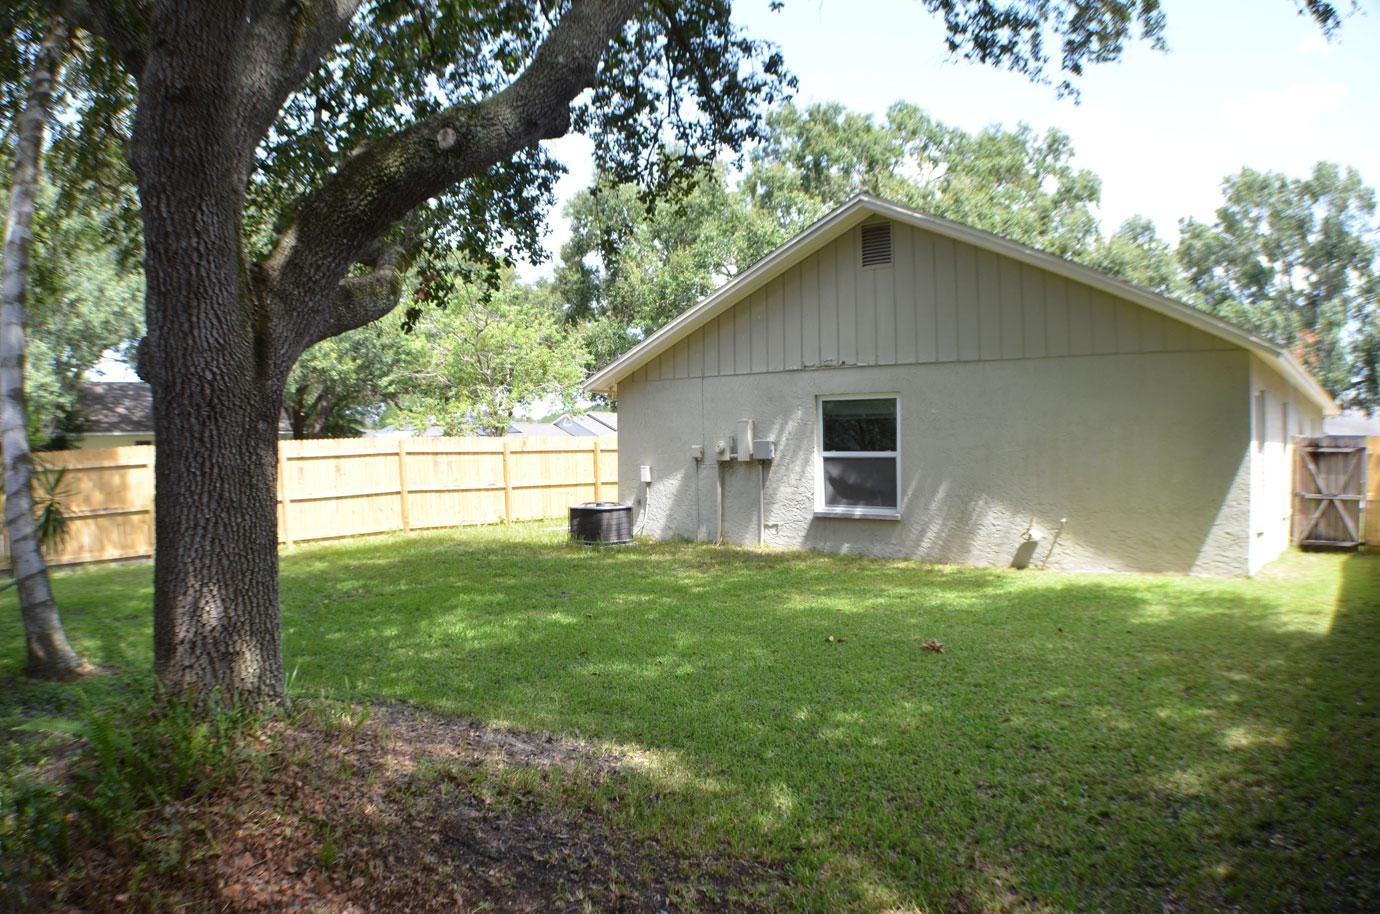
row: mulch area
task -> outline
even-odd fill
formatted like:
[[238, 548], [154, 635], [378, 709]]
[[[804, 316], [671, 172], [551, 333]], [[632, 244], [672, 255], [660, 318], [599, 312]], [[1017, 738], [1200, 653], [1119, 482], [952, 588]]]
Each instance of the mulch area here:
[[553, 769], [595, 787], [626, 775], [625, 760], [574, 742], [487, 728], [460, 718], [429, 715], [402, 706], [378, 706], [363, 725], [329, 723], [309, 713], [262, 736], [276, 765], [266, 775], [249, 777], [177, 813], [178, 828], [161, 839], [180, 863], [171, 873], [145, 865], [140, 872], [114, 848], [89, 849], [77, 877], [49, 887], [67, 899], [35, 909], [60, 912], [211, 911], [249, 914], [399, 912], [626, 912], [755, 911], [771, 907], [764, 899], [782, 877], [761, 863], [727, 857], [687, 857], [659, 843], [620, 834], [592, 810], [525, 791], [486, 788], [487, 776], [502, 768]]

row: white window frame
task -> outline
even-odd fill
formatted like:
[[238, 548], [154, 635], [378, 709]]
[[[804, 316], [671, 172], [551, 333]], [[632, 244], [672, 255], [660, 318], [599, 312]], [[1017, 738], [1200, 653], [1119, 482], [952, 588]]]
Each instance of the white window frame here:
[[[894, 392], [818, 395], [816, 399], [815, 515], [820, 517], [895, 520], [900, 518], [904, 497], [901, 468], [902, 417], [899, 393]], [[897, 450], [893, 451], [825, 451], [823, 446], [824, 426], [823, 407], [826, 401], [863, 400], [870, 399], [890, 399], [895, 405]], [[894, 458], [896, 472], [897, 505], [893, 507], [830, 506], [825, 504], [823, 464], [826, 458]]]

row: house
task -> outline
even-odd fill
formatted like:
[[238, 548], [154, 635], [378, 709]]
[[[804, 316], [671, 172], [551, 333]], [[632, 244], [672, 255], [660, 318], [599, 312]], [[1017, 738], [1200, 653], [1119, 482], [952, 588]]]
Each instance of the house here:
[[639, 525], [650, 535], [974, 564], [1228, 575], [1251, 574], [1289, 543], [1291, 435], [1316, 435], [1335, 406], [1326, 391], [1281, 347], [1196, 309], [1003, 238], [866, 195], [836, 209], [586, 381], [586, 389], [618, 400], [620, 498], [636, 505]]
[[154, 443], [152, 389], [144, 382], [95, 382], [83, 384], [79, 391], [77, 409], [81, 429], [80, 436], [74, 439], [74, 448], [102, 448]]
[[[143, 382], [92, 382], [81, 385], [76, 409], [81, 431], [73, 440], [73, 447], [85, 449], [154, 444], [153, 401], [151, 387]], [[279, 438], [292, 438], [291, 426], [284, 413], [279, 424]]]

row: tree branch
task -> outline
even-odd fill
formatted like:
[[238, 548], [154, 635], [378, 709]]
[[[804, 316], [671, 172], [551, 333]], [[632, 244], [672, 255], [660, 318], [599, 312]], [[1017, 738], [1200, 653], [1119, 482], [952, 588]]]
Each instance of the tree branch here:
[[338, 283], [328, 308], [312, 310], [313, 320], [303, 326], [302, 351], [320, 341], [361, 326], [386, 315], [396, 307], [401, 298], [403, 287], [403, 249], [401, 245], [374, 244], [358, 261], [374, 268], [367, 275], [344, 278]]
[[147, 60], [150, 39], [146, 10], [142, 0], [53, 0], [52, 7], [72, 24], [104, 40], [116, 55], [128, 73], [136, 79], [140, 78]]
[[[361, 303], [361, 287], [377, 281], [340, 280], [364, 249], [412, 209], [464, 179], [477, 174], [541, 139], [559, 137], [569, 129], [571, 101], [594, 83], [601, 55], [627, 22], [643, 5], [644, 0], [576, 0], [542, 43], [523, 73], [508, 87], [483, 100], [449, 107], [355, 153], [317, 190], [304, 199], [296, 222], [282, 236], [263, 266], [275, 285], [275, 298], [281, 310], [274, 315], [286, 357], [297, 357], [290, 350], [379, 317], [375, 306]], [[338, 286], [350, 290], [323, 304], [314, 291]]]
[[287, 98], [299, 87], [346, 31], [363, 0], [252, 0], [250, 14], [253, 24], [242, 52], [240, 71], [246, 125], [256, 144], [268, 132]]

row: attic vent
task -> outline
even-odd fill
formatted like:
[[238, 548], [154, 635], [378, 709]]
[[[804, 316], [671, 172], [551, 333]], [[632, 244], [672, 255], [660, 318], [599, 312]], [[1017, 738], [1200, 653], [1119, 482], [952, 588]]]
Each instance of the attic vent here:
[[863, 267], [889, 265], [893, 262], [891, 222], [862, 225], [861, 232], [862, 256], [861, 261]]

